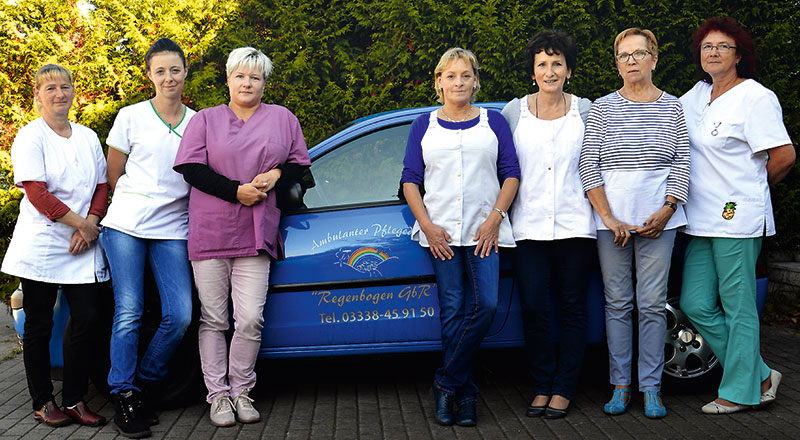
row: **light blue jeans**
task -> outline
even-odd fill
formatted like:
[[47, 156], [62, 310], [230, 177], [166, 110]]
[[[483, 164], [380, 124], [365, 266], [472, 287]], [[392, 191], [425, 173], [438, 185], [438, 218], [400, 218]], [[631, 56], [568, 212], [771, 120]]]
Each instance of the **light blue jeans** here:
[[[110, 228], [104, 228], [100, 236], [100, 241], [110, 265], [115, 302], [115, 310], [110, 347], [111, 368], [107, 377], [112, 395], [129, 389], [140, 390], [134, 383], [134, 379], [144, 382], [158, 381], [166, 375], [168, 363], [181, 341], [191, 320], [192, 304], [191, 280], [192, 274], [188, 256], [186, 240], [159, 240], [138, 238]], [[146, 260], [150, 263], [160, 296], [162, 313], [161, 323], [137, 366], [139, 335], [144, 304], [144, 273]]]
[[[605, 310], [607, 339], [609, 350], [609, 368], [611, 385], [629, 386], [632, 382], [633, 325], [632, 320], [633, 302], [635, 297], [638, 313], [639, 347], [638, 370], [639, 391], [660, 391], [664, 361], [664, 348], [666, 333], [666, 303], [668, 276], [676, 230], [664, 230], [658, 239], [644, 238], [634, 234], [625, 247], [614, 245], [614, 232], [606, 230], [598, 230], [597, 244], [606, 300]], [[634, 269], [636, 274], [636, 287], [634, 291], [633, 276]]]

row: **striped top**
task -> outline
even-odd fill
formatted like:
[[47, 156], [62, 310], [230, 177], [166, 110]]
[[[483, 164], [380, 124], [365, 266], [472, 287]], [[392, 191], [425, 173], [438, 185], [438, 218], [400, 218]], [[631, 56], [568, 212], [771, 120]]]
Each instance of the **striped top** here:
[[[665, 92], [653, 102], [636, 102], [626, 99], [616, 91], [597, 100], [592, 107], [587, 120], [580, 161], [579, 171], [584, 192], [603, 185], [615, 218], [633, 224], [640, 224], [663, 204], [665, 197], [670, 195], [685, 203], [688, 197], [690, 167], [689, 141], [681, 103], [676, 97]], [[682, 217], [682, 212], [671, 220], [677, 221]], [[602, 229], [602, 222], [596, 225]]]

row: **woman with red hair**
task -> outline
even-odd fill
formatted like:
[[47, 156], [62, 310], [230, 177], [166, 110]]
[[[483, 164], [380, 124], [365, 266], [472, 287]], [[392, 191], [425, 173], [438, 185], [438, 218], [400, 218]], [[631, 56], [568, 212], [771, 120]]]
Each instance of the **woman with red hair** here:
[[724, 371], [716, 399], [701, 408], [707, 414], [726, 414], [773, 403], [782, 374], [768, 367], [760, 356], [759, 321], [756, 306], [755, 266], [763, 237], [776, 234], [768, 186], [783, 179], [794, 164], [795, 152], [783, 122], [781, 107], [775, 94], [753, 79], [756, 73], [755, 46], [747, 32], [731, 17], [707, 19], [693, 35], [693, 52], [701, 80], [681, 98], [689, 134], [692, 162], [689, 192], [691, 196], [685, 206], [687, 221], [685, 232], [692, 237], [686, 250], [681, 301], [681, 307], [722, 363]]

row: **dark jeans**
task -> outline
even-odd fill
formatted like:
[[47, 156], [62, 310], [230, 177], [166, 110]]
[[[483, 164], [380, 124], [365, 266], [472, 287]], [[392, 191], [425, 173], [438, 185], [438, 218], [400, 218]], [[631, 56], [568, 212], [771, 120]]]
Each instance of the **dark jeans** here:
[[475, 246], [466, 247], [450, 246], [455, 254], [452, 259], [444, 261], [432, 257], [437, 286], [440, 312], [443, 366], [436, 371], [434, 385], [446, 394], [454, 396], [459, 404], [476, 401], [478, 390], [472, 371], [472, 363], [482, 341], [490, 327], [497, 307], [499, 283], [499, 255], [493, 252], [485, 258], [474, 256]]
[[[47, 401], [54, 400], [53, 387], [50, 375], [51, 370], [49, 344], [53, 323], [53, 309], [57, 296], [58, 284], [21, 279], [24, 296], [23, 307], [25, 314], [23, 345], [23, 354], [26, 376], [34, 410], [40, 409]], [[63, 348], [64, 363], [63, 376], [62, 402], [64, 406], [71, 406], [82, 400], [87, 391], [91, 356], [97, 337], [95, 326], [99, 318], [97, 306], [100, 283], [63, 285], [64, 294], [70, 309], [70, 338]]]
[[[559, 395], [568, 399], [572, 399], [584, 356], [587, 324], [586, 297], [595, 244], [595, 239], [575, 238], [552, 241], [542, 241], [524, 240], [517, 242], [514, 265], [521, 298], [527, 352], [530, 372], [534, 382], [535, 395]], [[560, 347], [555, 346], [551, 332], [551, 301], [553, 297], [557, 300], [560, 319]]]

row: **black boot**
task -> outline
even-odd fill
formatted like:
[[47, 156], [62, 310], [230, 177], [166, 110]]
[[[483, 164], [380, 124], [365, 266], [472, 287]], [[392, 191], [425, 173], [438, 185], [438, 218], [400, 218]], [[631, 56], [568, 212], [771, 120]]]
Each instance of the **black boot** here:
[[156, 382], [149, 382], [138, 384], [141, 391], [138, 395], [139, 400], [138, 415], [140, 420], [148, 426], [158, 425], [159, 421], [158, 416], [154, 409], [154, 392], [156, 388]]
[[138, 412], [139, 400], [138, 393], [133, 390], [128, 390], [113, 395], [116, 408], [116, 413], [114, 418], [114, 422], [118, 431], [124, 436], [130, 438], [139, 438], [148, 437], [152, 434], [149, 428], [138, 416]]
[[441, 391], [434, 386], [432, 387], [435, 403], [435, 421], [441, 425], [448, 426], [455, 424], [455, 420], [453, 412], [453, 397]]
[[469, 401], [458, 405], [458, 410], [456, 414], [456, 424], [460, 426], [476, 426], [477, 420], [475, 406], [475, 401]]

